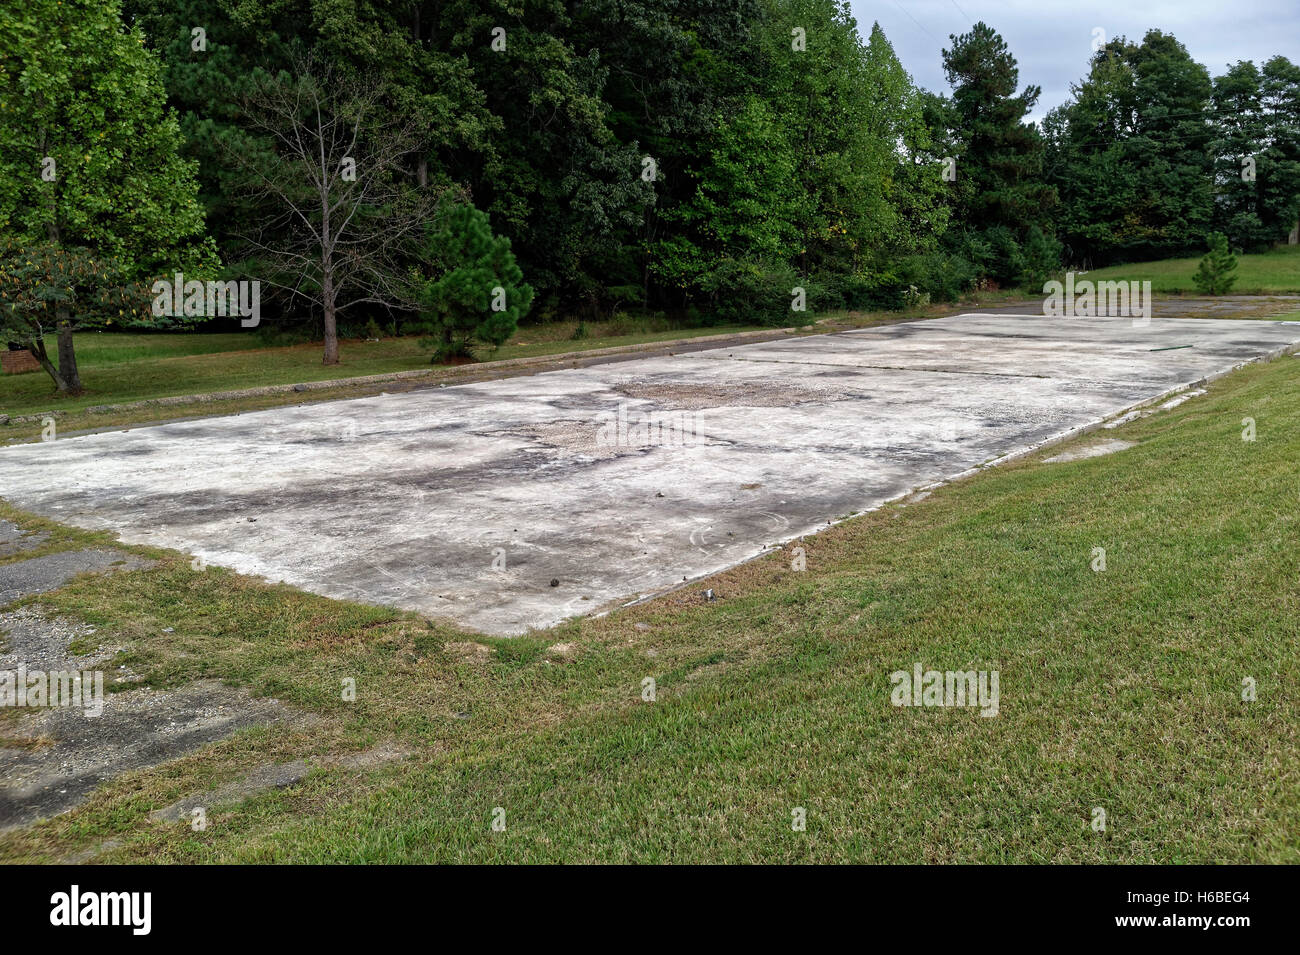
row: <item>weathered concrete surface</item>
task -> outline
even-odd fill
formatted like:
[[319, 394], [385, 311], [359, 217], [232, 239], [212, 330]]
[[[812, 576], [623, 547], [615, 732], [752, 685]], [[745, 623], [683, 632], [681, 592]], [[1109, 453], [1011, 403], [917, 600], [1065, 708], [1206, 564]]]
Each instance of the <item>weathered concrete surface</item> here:
[[[741, 346], [422, 391], [178, 423], [0, 449], [0, 494], [16, 506], [82, 527], [120, 529], [123, 540], [179, 548], [215, 563], [333, 596], [409, 607], [491, 633], [514, 634], [724, 568], [776, 543], [1004, 455], [1036, 445], [1300, 341], [1300, 326], [1272, 322], [1155, 320], [1140, 329], [1130, 320], [978, 315]], [[631, 422], [652, 412], [693, 414], [694, 440], [670, 433], [660, 444], [611, 447], [601, 441], [622, 402]]]

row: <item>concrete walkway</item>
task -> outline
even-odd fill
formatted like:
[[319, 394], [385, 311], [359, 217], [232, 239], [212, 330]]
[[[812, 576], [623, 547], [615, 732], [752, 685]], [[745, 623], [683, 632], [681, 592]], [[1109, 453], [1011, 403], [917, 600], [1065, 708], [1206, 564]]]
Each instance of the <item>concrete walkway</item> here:
[[18, 507], [84, 528], [121, 530], [122, 540], [178, 548], [211, 562], [332, 596], [411, 608], [493, 634], [516, 634], [716, 571], [838, 518], [1105, 419], [1133, 406], [1300, 342], [1300, 325], [1242, 320], [1155, 320], [1142, 329], [1128, 319], [1054, 319], [1030, 315], [977, 315], [724, 348], [421, 391], [190, 421], [0, 449], [0, 495]]

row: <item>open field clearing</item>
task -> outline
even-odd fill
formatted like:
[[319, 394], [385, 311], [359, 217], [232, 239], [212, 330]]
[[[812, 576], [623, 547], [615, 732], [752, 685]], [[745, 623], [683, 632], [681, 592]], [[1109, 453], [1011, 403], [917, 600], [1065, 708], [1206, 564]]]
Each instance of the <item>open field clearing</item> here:
[[[1300, 293], [1300, 246], [1284, 246], [1262, 253], [1237, 255], [1236, 283], [1230, 289], [1236, 295]], [[1094, 281], [1152, 281], [1152, 292], [1158, 294], [1181, 294], [1194, 296], [1199, 293], [1193, 281], [1201, 256], [1124, 264], [1093, 270], [1079, 276]]]

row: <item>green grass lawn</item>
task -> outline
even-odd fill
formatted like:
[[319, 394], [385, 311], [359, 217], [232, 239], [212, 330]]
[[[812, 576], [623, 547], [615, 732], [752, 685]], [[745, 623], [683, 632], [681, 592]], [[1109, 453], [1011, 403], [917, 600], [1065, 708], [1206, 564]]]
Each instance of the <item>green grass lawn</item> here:
[[[1283, 246], [1264, 253], [1238, 256], [1237, 280], [1230, 292], [1236, 294], [1300, 293], [1300, 246]], [[1113, 266], [1086, 273], [1087, 279], [1094, 281], [1118, 281], [1151, 280], [1153, 292], [1159, 294], [1199, 294], [1193, 281], [1201, 256], [1191, 258], [1171, 259]]]
[[[211, 569], [195, 573], [185, 556], [149, 550], [160, 562], [150, 570], [82, 579], [28, 601], [96, 625], [96, 639], [129, 648], [125, 662], [159, 686], [212, 677], [274, 696], [321, 718], [317, 727], [250, 730], [175, 763], [108, 782], [85, 806], [27, 831], [0, 835], [0, 859], [47, 862], [100, 846], [99, 862], [254, 862], [1300, 862], [1300, 515], [1295, 461], [1300, 460], [1300, 360], [1289, 357], [1243, 369], [1211, 385], [1207, 395], [1104, 434], [1139, 444], [1106, 457], [1045, 465], [1041, 454], [937, 490], [929, 498], [856, 518], [806, 540], [807, 570], [792, 571], [786, 554], [760, 559], [653, 602], [516, 640], [482, 638], [408, 614], [328, 600]], [[362, 768], [319, 768], [298, 785], [210, 811], [207, 831], [147, 821], [149, 811], [238, 777], [259, 764], [354, 751], [389, 741], [409, 750], [406, 760]], [[891, 706], [889, 673], [919, 665], [940, 670], [998, 670], [1001, 712]], [[340, 700], [341, 678], [357, 679], [357, 702]], [[1258, 440], [1242, 441], [1242, 418], [1256, 419]], [[1106, 571], [1091, 570], [1094, 547], [1107, 549]], [[791, 831], [794, 808], [806, 809], [807, 831]], [[644, 678], [657, 680], [657, 701], [642, 701]], [[490, 828], [495, 806], [506, 809], [506, 831]], [[1106, 810], [1105, 832], [1089, 827], [1096, 807]], [[1241, 699], [1246, 677], [1257, 681], [1257, 700]], [[0, 517], [44, 523], [0, 507]]]
[[[267, 385], [327, 380], [428, 368], [430, 351], [419, 346], [419, 336], [341, 343], [341, 365], [328, 367], [321, 364], [322, 347], [319, 343], [265, 348], [253, 333], [220, 333], [137, 334], [117, 332], [88, 332], [75, 335], [78, 362], [86, 392], [79, 398], [59, 398], [45, 372], [0, 376], [0, 413], [16, 415], [55, 410], [72, 412], [92, 406], [169, 396], [244, 389]], [[524, 328], [499, 350], [482, 349], [477, 356], [484, 360], [518, 358], [753, 330], [758, 326], [661, 329], [654, 331], [629, 330], [606, 323], [591, 323], [589, 336], [573, 341], [574, 323], [563, 322], [547, 326]]]
[[[345, 341], [341, 347], [342, 364], [330, 367], [322, 365], [320, 343], [266, 348], [252, 334], [144, 334], [89, 332], [76, 335], [78, 362], [87, 393], [74, 399], [56, 397], [49, 377], [42, 372], [0, 376], [0, 413], [21, 414], [55, 409], [73, 411], [93, 405], [127, 402], [155, 397], [243, 389], [267, 385], [329, 380], [429, 367], [429, 350], [420, 348], [418, 336], [368, 341]], [[719, 333], [738, 329], [707, 328], [612, 336], [595, 335], [579, 341], [556, 340], [555, 330], [526, 330], [494, 354], [485, 351], [482, 356], [503, 359]]]

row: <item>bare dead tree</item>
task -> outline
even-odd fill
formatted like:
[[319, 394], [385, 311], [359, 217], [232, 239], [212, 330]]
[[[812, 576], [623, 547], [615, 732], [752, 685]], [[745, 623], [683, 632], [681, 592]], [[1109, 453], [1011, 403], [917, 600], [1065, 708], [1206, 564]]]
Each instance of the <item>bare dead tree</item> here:
[[339, 363], [337, 316], [341, 309], [365, 303], [409, 308], [414, 301], [401, 259], [436, 206], [440, 194], [412, 182], [411, 162], [423, 151], [418, 122], [392, 112], [378, 80], [365, 74], [344, 73], [317, 59], [305, 56], [295, 62], [295, 75], [265, 76], [256, 82], [245, 103], [249, 125], [270, 137], [274, 150], [268, 153], [232, 153], [231, 158], [243, 173], [244, 187], [268, 213], [240, 234], [261, 266], [271, 271], [262, 280], [320, 309], [324, 319], [324, 365]]

